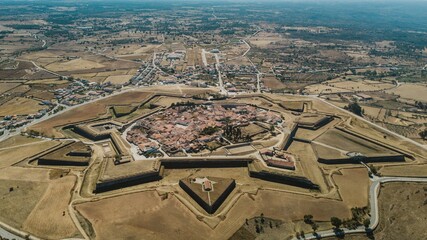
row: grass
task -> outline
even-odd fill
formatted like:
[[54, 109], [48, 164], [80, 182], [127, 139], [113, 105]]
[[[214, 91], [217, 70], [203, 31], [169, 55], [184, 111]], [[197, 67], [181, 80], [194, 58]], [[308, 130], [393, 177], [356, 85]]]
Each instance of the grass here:
[[[48, 187], [48, 183], [34, 182], [25, 181], [5, 180], [0, 180], [0, 220], [17, 228], [20, 228], [26, 219], [43, 195]], [[9, 191], [11, 187], [13, 187], [13, 191]]]
[[39, 105], [39, 101], [38, 101], [31, 99], [19, 97], [18, 97], [11, 100], [4, 104], [0, 107], [0, 116], [15, 115], [23, 115], [34, 114], [38, 112], [40, 110], [45, 108], [47, 107]]
[[125, 106], [117, 105], [112, 107], [115, 117], [119, 118], [130, 114], [136, 110], [136, 107], [130, 106]]

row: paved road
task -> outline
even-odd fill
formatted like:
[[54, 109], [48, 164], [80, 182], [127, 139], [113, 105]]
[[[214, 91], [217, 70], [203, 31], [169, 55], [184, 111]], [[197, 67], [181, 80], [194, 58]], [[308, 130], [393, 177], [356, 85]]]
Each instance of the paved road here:
[[251, 50], [251, 46], [245, 41], [247, 40], [241, 40], [247, 45], [248, 49], [243, 53], [242, 57], [246, 56], [247, 53]]
[[[380, 177], [374, 176], [371, 178], [372, 184], [370, 188], [369, 194], [370, 210], [371, 208], [370, 216], [371, 216], [369, 229], [374, 229], [378, 226], [379, 222], [379, 215], [378, 196], [381, 184], [383, 183], [394, 182], [427, 182], [427, 178], [420, 178], [398, 177]], [[335, 232], [332, 230], [323, 231], [317, 232], [316, 236], [312, 234], [306, 234], [304, 239], [316, 239], [320, 237], [328, 237], [335, 236]], [[361, 226], [356, 229], [352, 229], [342, 228], [342, 229], [345, 234], [358, 233], [366, 233], [366, 230], [364, 226]], [[296, 236], [293, 240], [297, 240]]]
[[45, 71], [51, 74], [56, 76], [61, 77], [61, 75], [57, 73], [44, 68], [39, 66], [40, 65], [38, 65], [33, 61], [22, 59], [20, 59], [16, 58], [15, 60], [19, 61], [28, 62], [32, 63], [37, 69]]
[[24, 240], [24, 239], [7, 231], [5, 230], [0, 226], [0, 235], [1, 237], [9, 239]]
[[224, 86], [221, 73], [220, 68], [220, 63], [218, 54], [214, 54], [216, 61], [216, 62], [215, 66], [218, 73], [218, 77], [220, 89], [220, 91], [222, 94], [226, 94], [227, 95], [228, 93]]
[[[242, 40], [248, 47], [247, 51], [242, 55], [242, 57], [246, 57], [247, 59], [251, 64], [256, 71], [257, 73], [256, 78], [257, 76], [257, 86], [256, 84], [257, 92], [260, 93], [261, 93], [261, 83], [260, 85], [261, 80], [260, 79], [262, 75], [262, 72], [258, 70], [258, 68], [256, 66], [249, 57], [246, 56], [247, 54], [251, 49], [251, 48], [250, 44], [247, 43], [245, 39], [243, 40]], [[253, 36], [254, 36], [260, 32], [261, 30], [258, 26], [259, 30], [253, 34], [249, 37], [246, 39], [248, 39]]]
[[206, 57], [206, 53], [205, 49], [202, 49], [202, 54], [201, 52], [202, 58], [202, 60], [204, 67], [207, 67], [208, 65]]

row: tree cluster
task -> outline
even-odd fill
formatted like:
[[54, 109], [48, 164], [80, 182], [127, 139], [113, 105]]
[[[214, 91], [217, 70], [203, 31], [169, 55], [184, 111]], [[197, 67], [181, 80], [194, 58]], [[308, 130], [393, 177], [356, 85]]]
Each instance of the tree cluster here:
[[427, 140], [427, 129], [422, 130], [424, 131], [419, 132], [419, 135], [423, 140]]
[[364, 111], [363, 110], [361, 107], [357, 102], [353, 102], [343, 108], [359, 116], [362, 116]]
[[240, 128], [241, 127], [229, 125], [227, 124], [224, 128], [224, 137], [232, 141], [236, 142], [247, 141], [251, 141], [251, 139], [249, 135], [244, 136]]
[[309, 225], [311, 225], [312, 229], [314, 233], [316, 232], [319, 226], [318, 225], [313, 219], [313, 216], [311, 215], [304, 215], [304, 219], [303, 217], [304, 223], [305, 223]]

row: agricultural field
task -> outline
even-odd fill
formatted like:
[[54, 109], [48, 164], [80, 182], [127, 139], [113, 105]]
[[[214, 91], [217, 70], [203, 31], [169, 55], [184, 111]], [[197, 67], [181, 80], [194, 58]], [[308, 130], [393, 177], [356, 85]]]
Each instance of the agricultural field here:
[[0, 116], [17, 115], [25, 115], [34, 114], [36, 113], [40, 110], [45, 108], [47, 108], [41, 105], [40, 106], [40, 102], [32, 99], [24, 98], [15, 98], [5, 103], [0, 106]]
[[6, 83], [0, 83], [0, 94], [2, 94], [20, 85], [20, 83], [8, 82], [4, 82]]
[[[0, 155], [1, 153], [2, 158], [0, 161], [0, 168], [3, 168], [19, 162], [20, 161], [24, 160], [26, 158], [48, 149], [55, 146], [59, 144], [58, 142], [54, 141], [37, 141], [33, 143], [24, 144], [20, 145], [12, 145], [9, 147], [5, 147], [0, 150]], [[18, 152], [17, 149], [21, 149]]]
[[386, 92], [391, 93], [397, 95], [402, 99], [408, 99], [406, 100], [416, 101], [427, 102], [427, 96], [426, 94], [427, 90], [427, 86], [423, 84], [416, 84], [406, 83], [408, 84], [403, 84], [396, 88], [388, 91]]
[[[379, 227], [374, 232], [375, 237], [379, 239], [401, 239], [410, 235], [417, 239], [423, 239], [427, 237], [426, 233], [419, 223], [425, 221], [427, 215], [425, 205], [426, 184], [412, 183], [389, 183], [384, 185], [379, 196], [380, 202], [380, 216], [382, 216]], [[401, 204], [401, 202], [405, 202], [407, 204]]]
[[333, 175], [333, 178], [338, 188], [344, 203], [345, 203], [349, 206], [359, 207], [363, 207], [368, 206], [368, 197], [369, 183], [368, 172], [365, 167], [360, 169], [348, 169], [340, 170], [340, 174]]
[[279, 80], [275, 77], [271, 76], [263, 76], [262, 79], [264, 86], [269, 89], [276, 90], [280, 89], [284, 89], [286, 88], [286, 84], [285, 84]]
[[[68, 205], [70, 201], [72, 189], [76, 180], [74, 176], [68, 176], [51, 181], [46, 191], [41, 199], [32, 211], [23, 224], [23, 230], [34, 233], [35, 235], [42, 236], [48, 235], [53, 238], [59, 238], [79, 236], [79, 234], [68, 212]], [[45, 207], [49, 205], [49, 209]]]

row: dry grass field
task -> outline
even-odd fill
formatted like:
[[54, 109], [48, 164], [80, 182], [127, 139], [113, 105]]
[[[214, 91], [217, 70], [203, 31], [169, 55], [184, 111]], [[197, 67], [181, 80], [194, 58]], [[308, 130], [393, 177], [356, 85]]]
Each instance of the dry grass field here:
[[[168, 239], [171, 235], [176, 239], [191, 239], [195, 236], [205, 237], [209, 237], [210, 228], [201, 222], [173, 195], [164, 200], [154, 191], [135, 193], [98, 201], [81, 204], [76, 207], [81, 214], [90, 221], [95, 231], [97, 239]], [[110, 221], [103, 221], [103, 219], [110, 219]]]
[[384, 176], [400, 176], [421, 177], [426, 177], [427, 167], [426, 163], [421, 165], [411, 165], [391, 166], [384, 166], [380, 169], [380, 173]]
[[427, 185], [419, 183], [386, 183], [381, 189], [379, 197], [380, 221], [378, 228], [374, 232], [376, 239], [398, 240], [411, 238], [412, 239], [427, 239], [427, 233], [424, 227], [427, 220], [427, 212], [426, 203]]
[[152, 53], [157, 46], [158, 45], [154, 45], [148, 44], [149, 45], [133, 44], [126, 44], [125, 46], [119, 47], [114, 48], [114, 50], [109, 49], [104, 52], [110, 56], [112, 56], [120, 58], [124, 58], [128, 59], [132, 57], [134, 58], [143, 56], [147, 54], [152, 54]]
[[396, 88], [388, 91], [386, 92], [398, 95], [402, 98], [417, 101], [427, 102], [427, 86], [424, 84], [411, 84], [407, 83], [409, 84], [403, 84]]
[[264, 82], [265, 87], [266, 87], [273, 90], [279, 89], [283, 89], [287, 86], [286, 85], [275, 77], [273, 76], [263, 76], [262, 79], [263, 84]]
[[[74, 51], [70, 51], [68, 46], [61, 46], [57, 44], [55, 49], [52, 48], [34, 53], [30, 53], [23, 56], [21, 58], [31, 61], [33, 61], [51, 71], [66, 75], [71, 75], [74, 77], [83, 77], [84, 74], [108, 72], [113, 72], [117, 70], [124, 70], [124, 71], [138, 68], [139, 64], [135, 62], [126, 61], [93, 54], [81, 49]], [[123, 75], [123, 73], [118, 74], [106, 74], [103, 79], [96, 79], [94, 76], [90, 77], [95, 79], [86, 79], [92, 81], [98, 81], [102, 82], [107, 77], [111, 75]]]
[[[11, 180], [2, 179], [0, 182], [0, 220], [9, 224], [14, 227], [18, 228], [22, 228], [22, 225], [30, 214], [32, 210], [37, 204], [45, 192], [48, 187], [48, 183], [38, 182], [33, 181]], [[9, 192], [11, 187], [13, 187], [13, 191]]]
[[281, 34], [273, 33], [261, 32], [254, 36], [249, 39], [251, 44], [259, 48], [266, 48], [279, 42], [283, 40], [283, 38], [279, 35]]
[[343, 52], [335, 50], [320, 50], [319, 53], [320, 53], [320, 57], [324, 58], [329, 61], [343, 61], [350, 60], [349, 56]]
[[110, 76], [105, 79], [104, 82], [109, 82], [113, 84], [123, 84], [129, 81], [133, 76], [134, 75], [117, 75], [113, 76]]
[[68, 206], [71, 195], [71, 191], [76, 179], [74, 176], [68, 176], [61, 178], [54, 177], [56, 170], [52, 170], [37, 168], [7, 167], [0, 170], [0, 220], [15, 227], [31, 233], [37, 236], [42, 236], [47, 239], [56, 239], [79, 236], [78, 232], [68, 214]]
[[106, 66], [105, 65], [92, 61], [79, 58], [80, 59], [75, 59], [68, 61], [61, 61], [46, 65], [46, 69], [56, 72], [75, 71], [83, 70], [100, 68], [104, 68]]
[[363, 207], [368, 206], [368, 194], [370, 182], [369, 180], [368, 173], [366, 168], [359, 168], [357, 169], [348, 169], [340, 170], [341, 175], [333, 175], [333, 178], [337, 186], [344, 203], [348, 206], [353, 207]]
[[[393, 154], [394, 152], [386, 148], [376, 144], [369, 142], [363, 140], [363, 139], [356, 137], [344, 132], [335, 129], [331, 129], [324, 134], [317, 138], [316, 141], [330, 146], [335, 149], [339, 149], [346, 152], [358, 152], [363, 154], [366, 156], [373, 156]], [[326, 154], [320, 157], [328, 159], [331, 158], [335, 158], [334, 154], [328, 154], [327, 152], [323, 152]]]
[[381, 91], [393, 88], [394, 86], [393, 84], [386, 82], [374, 81], [366, 80], [361, 76], [347, 76], [346, 79], [338, 78], [328, 81], [317, 84], [311, 85], [305, 87], [306, 91], [313, 94], [321, 94], [319, 93], [328, 94], [334, 93], [353, 92], [379, 91]]
[[44, 142], [40, 142], [33, 144], [20, 146], [18, 152], [16, 147], [0, 150], [0, 169], [3, 168], [10, 166], [26, 158], [36, 154], [59, 144], [59, 142], [55, 141], [42, 141]]
[[0, 94], [2, 94], [20, 85], [22, 83], [8, 82], [3, 82], [5, 83], [0, 83]]
[[130, 71], [126, 69], [124, 70], [107, 71], [106, 71], [95, 73], [96, 75], [94, 76], [101, 77], [106, 77], [118, 75], [125, 75]]
[[305, 89], [308, 93], [312, 94], [316, 94], [329, 93], [327, 94], [336, 93], [341, 93], [348, 92], [348, 90], [346, 89], [339, 88], [330, 86], [330, 85], [325, 84], [321, 83], [323, 84], [317, 84], [306, 86]]
[[44, 195], [32, 211], [26, 220], [23, 225], [23, 229], [36, 235], [37, 236], [47, 236], [51, 239], [60, 239], [69, 237], [73, 237], [79, 234], [68, 212], [68, 206], [71, 196], [71, 192], [76, 179], [74, 176], [68, 176], [51, 181]]
[[22, 228], [22, 225], [26, 219], [48, 188], [49, 176], [49, 170], [43, 169], [33, 169], [17, 167], [0, 168], [0, 220], [18, 228]]
[[48, 182], [50, 179], [49, 174], [50, 170], [46, 169], [38, 168], [30, 168], [20, 167], [10, 166], [12, 167], [1, 168], [0, 171], [0, 179], [3, 180], [16, 180], [25, 181], [44, 182]]
[[393, 84], [377, 82], [377, 83], [368, 82], [359, 80], [353, 80], [351, 81], [345, 81], [337, 82], [330, 84], [331, 86], [344, 89], [355, 91], [379, 91], [389, 89], [395, 86]]
[[[311, 197], [281, 192], [267, 191], [259, 191], [257, 195], [242, 195], [220, 224], [214, 230], [202, 222], [173, 196], [169, 195], [167, 199], [163, 200], [153, 191], [125, 195], [77, 205], [77, 210], [92, 223], [96, 233], [97, 239], [113, 238], [130, 239], [145, 236], [141, 239], [165, 239], [172, 235], [177, 239], [196, 239], [213, 239], [226, 239], [232, 236], [244, 223], [246, 218], [258, 217], [262, 212], [267, 217], [283, 220], [291, 220], [302, 219], [304, 214], [313, 214], [316, 220], [329, 220], [330, 216], [349, 217], [350, 213], [348, 208], [341, 202], [329, 200], [316, 199]], [[101, 219], [112, 219], [106, 222]], [[145, 202], [139, 205], [138, 202]]]
[[12, 147], [13, 148], [21, 146], [19, 145], [35, 143], [42, 141], [41, 139], [28, 137], [27, 136], [17, 135], [0, 142], [0, 150], [4, 148], [8, 148]]
[[60, 80], [57, 78], [52, 78], [50, 79], [32, 80], [26, 82], [24, 83], [28, 85], [39, 84], [43, 84], [50, 85], [50, 84], [57, 85], [66, 84], [69, 82], [66, 80]]
[[320, 168], [317, 164], [317, 159], [315, 153], [310, 145], [295, 141], [293, 141], [288, 150], [291, 154], [298, 156], [297, 164], [300, 163], [300, 167], [297, 165], [297, 170], [301, 171], [303, 175], [320, 186], [321, 191], [325, 191], [329, 188], [325, 180], [325, 176]]
[[26, 98], [18, 97], [11, 100], [0, 106], [0, 116], [15, 115], [23, 115], [34, 114], [38, 112], [40, 110], [46, 108], [46, 106], [43, 106], [39, 104], [41, 102], [32, 99]]

